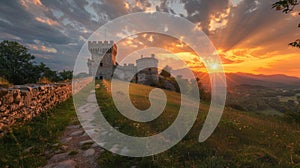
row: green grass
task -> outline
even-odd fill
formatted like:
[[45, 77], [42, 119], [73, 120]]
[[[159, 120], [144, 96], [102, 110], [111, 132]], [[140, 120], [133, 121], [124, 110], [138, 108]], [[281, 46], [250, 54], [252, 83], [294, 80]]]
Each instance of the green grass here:
[[[115, 155], [105, 150], [98, 159], [99, 166], [107, 168], [114, 167], [183, 167], [300, 167], [300, 129], [299, 125], [290, 121], [277, 116], [270, 116], [243, 112], [227, 108], [225, 110], [222, 118], [217, 128], [210, 138], [202, 144], [197, 141], [202, 126], [209, 108], [209, 104], [204, 102], [200, 106], [200, 112], [195, 124], [186, 137], [179, 143], [166, 152], [153, 156], [141, 158], [134, 158]], [[45, 165], [48, 157], [44, 155], [45, 151], [55, 151], [60, 146], [53, 146], [53, 144], [59, 143], [58, 139], [67, 125], [71, 122], [79, 122], [73, 120], [76, 115], [71, 97], [70, 99], [27, 123], [21, 127], [16, 127], [8, 134], [4, 138], [0, 139], [0, 167], [37, 167]], [[103, 113], [112, 126], [119, 127], [120, 131], [129, 135], [140, 136], [149, 136], [160, 132], [172, 124], [178, 113], [180, 98], [178, 94], [174, 92], [165, 91], [168, 99], [167, 106], [162, 115], [153, 121], [148, 123], [139, 123], [131, 121], [120, 114], [116, 109], [109, 94], [102, 84], [100, 88], [96, 90], [96, 94]], [[149, 92], [152, 88], [147, 86], [132, 84], [130, 88], [131, 95], [130, 96], [137, 108], [145, 109], [150, 106], [147, 96]], [[83, 91], [76, 96], [80, 96], [79, 104], [84, 103], [88, 93]], [[77, 153], [79, 151], [73, 151], [70, 155]]]
[[284, 113], [282, 113], [272, 108], [267, 108], [269, 109], [257, 111], [257, 113], [263, 114], [266, 115], [271, 115], [284, 116]]
[[[129, 167], [133, 166], [140, 167], [300, 167], [300, 144], [298, 143], [300, 138], [300, 129], [298, 124], [286, 120], [278, 116], [270, 116], [252, 113], [248, 113], [226, 108], [220, 123], [215, 131], [209, 139], [203, 143], [198, 143], [198, 137], [209, 107], [208, 103], [202, 103], [197, 120], [193, 127], [185, 138], [179, 143], [167, 151], [154, 156], [141, 158], [133, 158], [115, 155], [110, 152], [106, 151], [99, 157], [98, 162], [101, 167]], [[119, 113], [114, 106], [109, 94], [104, 88], [102, 84], [100, 88], [96, 90], [98, 101], [104, 115], [111, 125], [119, 127], [120, 131], [129, 135], [140, 136], [148, 136], [158, 133], [168, 127], [174, 120], [177, 116], [180, 99], [178, 93], [165, 91], [169, 99], [167, 105], [166, 109], [160, 117], [149, 123], [136, 123], [126, 118]], [[152, 88], [147, 86], [131, 84], [130, 91], [130, 95], [136, 107], [141, 109], [145, 109], [149, 107], [149, 102], [147, 98], [148, 93]], [[109, 81], [105, 84], [109, 87]]]
[[[125, 117], [115, 108], [114, 103], [110, 97], [106, 92], [102, 84], [102, 89], [96, 89], [96, 95], [99, 105], [104, 109], [103, 114], [111, 125], [114, 127], [118, 127], [120, 131], [128, 135], [135, 136], [150, 136], [158, 133], [164, 130], [176, 119], [180, 106], [180, 99], [175, 92], [165, 91], [167, 94], [167, 105], [162, 114], [157, 118], [150, 123], [135, 122]], [[141, 85], [132, 84], [129, 91], [131, 93], [130, 97], [134, 105], [139, 109], [144, 110], [150, 107], [150, 103], [148, 99], [149, 98], [144, 95], [148, 95], [152, 88], [147, 86]]]
[[298, 93], [294, 96], [286, 96], [280, 97], [280, 101], [283, 102], [288, 102], [288, 100], [298, 101], [297, 100], [297, 96], [300, 96], [300, 93]]
[[46, 164], [48, 159], [44, 152], [47, 151], [53, 152], [59, 148], [59, 146], [52, 145], [58, 143], [59, 143], [58, 139], [61, 135], [68, 124], [73, 121], [76, 115], [73, 105], [72, 98], [69, 98], [68, 100], [58, 105], [54, 108], [45, 112], [34, 118], [29, 122], [22, 126], [14, 127], [7, 135], [0, 139], [0, 167], [38, 167]]

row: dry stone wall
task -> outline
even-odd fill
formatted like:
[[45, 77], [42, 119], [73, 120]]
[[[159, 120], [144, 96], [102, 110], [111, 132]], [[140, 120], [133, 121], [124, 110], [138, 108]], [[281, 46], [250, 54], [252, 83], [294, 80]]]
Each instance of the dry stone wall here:
[[[12, 126], [17, 124], [21, 124], [29, 120], [43, 112], [68, 99], [72, 94], [72, 84], [70, 83], [63, 83], [61, 84], [35, 85], [16, 85], [8, 89], [0, 88], [0, 137], [4, 135], [7, 130]], [[76, 90], [73, 91], [76, 93], [78, 92], [93, 80], [90, 78], [86, 78], [84, 79], [78, 79], [75, 83], [72, 83], [76, 85]]]

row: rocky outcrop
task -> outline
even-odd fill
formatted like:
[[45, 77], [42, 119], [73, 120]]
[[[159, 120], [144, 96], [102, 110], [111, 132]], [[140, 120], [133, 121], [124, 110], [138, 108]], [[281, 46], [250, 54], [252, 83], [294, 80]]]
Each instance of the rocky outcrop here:
[[[34, 85], [16, 85], [8, 89], [0, 88], [0, 137], [4, 135], [7, 130], [12, 126], [17, 124], [21, 124], [29, 120], [43, 112], [68, 99], [72, 94], [72, 83], [62, 83], [60, 84]], [[92, 78], [86, 78], [75, 81], [73, 84], [75, 87], [74, 92], [76, 93], [79, 91], [89, 83], [91, 82]]]

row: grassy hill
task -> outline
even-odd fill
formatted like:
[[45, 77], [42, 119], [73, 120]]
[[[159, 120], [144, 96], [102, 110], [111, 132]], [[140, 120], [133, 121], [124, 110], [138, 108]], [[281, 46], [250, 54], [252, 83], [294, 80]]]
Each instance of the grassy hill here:
[[[299, 125], [289, 122], [283, 118], [247, 113], [231, 109], [232, 108], [226, 108], [220, 123], [211, 137], [203, 143], [198, 143], [198, 137], [209, 107], [209, 103], [201, 103], [197, 121], [186, 137], [179, 143], [168, 151], [151, 157], [141, 158], [133, 158], [118, 156], [106, 151], [101, 156], [98, 161], [101, 167], [115, 167], [121, 165], [124, 167], [136, 166], [137, 167], [300, 167], [300, 144], [298, 143], [300, 138], [300, 129]], [[119, 113], [114, 106], [110, 96], [109, 87], [110, 83], [106, 81], [96, 91], [98, 102], [105, 117], [114, 127], [118, 127], [120, 131], [129, 135], [142, 136], [149, 136], [160, 132], [168, 127], [173, 122], [177, 115], [180, 104], [180, 94], [173, 92], [165, 91], [168, 99], [167, 106], [165, 110], [160, 117], [148, 123], [140, 123], [134, 122], [126, 118]], [[130, 96], [133, 103], [138, 109], [147, 109], [150, 105], [147, 96], [152, 88], [147, 86], [131, 84], [130, 89]]]
[[[198, 137], [209, 108], [209, 103], [203, 102], [200, 106], [198, 117], [193, 127], [185, 138], [179, 143], [167, 151], [154, 156], [142, 158], [135, 158], [119, 156], [107, 151], [103, 152], [98, 159], [98, 162], [101, 167], [169, 167], [300, 167], [300, 125], [289, 121], [285, 118], [261, 115], [234, 110], [230, 108], [226, 108], [222, 118], [217, 128], [209, 139], [203, 143], [198, 143]], [[73, 105], [72, 98], [22, 126], [12, 129], [10, 133], [4, 137], [0, 139], [0, 167], [39, 167], [45, 165], [48, 159], [44, 151], [51, 151], [55, 152], [58, 148], [55, 144], [59, 143], [59, 139], [65, 128], [70, 122], [78, 122], [75, 118], [76, 114]], [[145, 123], [134, 122], [126, 118], [117, 111], [110, 96], [109, 88], [110, 82], [104, 81], [96, 91], [98, 102], [104, 115], [111, 125], [118, 128], [120, 131], [129, 135], [140, 136], [149, 136], [160, 132], [168, 127], [176, 118], [180, 104], [180, 94], [173, 92], [165, 91], [168, 99], [167, 106], [161, 116], [151, 122]], [[142, 85], [131, 84], [130, 89], [130, 98], [137, 108], [146, 109], [150, 106], [147, 95], [154, 88]], [[82, 94], [89, 93], [85, 88], [78, 96], [83, 98]], [[82, 103], [87, 99], [82, 98]]]

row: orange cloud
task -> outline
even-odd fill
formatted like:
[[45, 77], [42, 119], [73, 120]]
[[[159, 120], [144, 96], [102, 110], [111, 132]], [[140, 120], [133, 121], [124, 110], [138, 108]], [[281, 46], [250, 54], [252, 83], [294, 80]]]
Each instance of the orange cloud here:
[[37, 51], [41, 51], [49, 53], [57, 53], [57, 50], [56, 49], [51, 47], [47, 47], [44, 45], [40, 45], [28, 44], [29, 48]]
[[60, 24], [58, 22], [51, 19], [47, 18], [36, 17], [35, 19], [39, 22], [47, 24], [53, 26], [57, 26]]
[[33, 3], [36, 5], [43, 6], [43, 5], [40, 0], [33, 0]]
[[124, 2], [124, 6], [128, 11], [129, 7], [130, 7], [128, 2]]
[[[274, 37], [267, 32], [263, 31], [255, 34], [236, 45], [236, 46], [226, 50], [219, 47], [218, 54], [222, 61], [222, 65], [212, 60], [204, 60], [194, 53], [188, 44], [184, 43], [184, 37], [177, 39], [160, 34], [150, 33], [139, 34], [134, 37], [131, 37], [118, 42], [119, 49], [122, 48], [127, 51], [121, 51], [123, 57], [130, 53], [139, 49], [154, 47], [158, 47], [175, 54], [178, 58], [186, 63], [188, 67], [196, 71], [206, 72], [208, 68], [212, 72], [219, 72], [223, 70], [226, 72], [241, 72], [257, 74], [272, 74], [277, 73], [295, 76], [300, 76], [299, 66], [295, 62], [299, 63], [300, 59], [299, 50], [287, 46], [288, 40], [286, 40], [286, 45], [279, 43], [281, 38], [288, 39], [283, 34], [283, 38], [278, 36], [276, 42], [271, 41]], [[263, 34], [269, 35], [272, 37], [263, 37]], [[173, 59], [169, 58], [165, 61], [174, 61]], [[207, 67], [203, 66], [205, 61]], [[180, 68], [182, 67], [176, 66], [173, 67]], [[293, 61], [286, 61], [291, 60]]]
[[212, 15], [210, 16], [209, 31], [214, 31], [219, 28], [225, 28], [223, 27], [227, 26], [228, 22], [228, 17], [230, 13], [231, 9], [232, 8], [228, 8], [224, 13], [218, 13], [214, 15]]
[[224, 68], [226, 72], [241, 72], [259, 74], [279, 74], [277, 73], [296, 76], [300, 77], [300, 68], [299, 64], [300, 60], [298, 53], [282, 53], [275, 51], [269, 51], [265, 48], [261, 47], [251, 49], [247, 48], [233, 49], [225, 52], [219, 49], [220, 54], [219, 54], [222, 59], [227, 61], [223, 61]]
[[40, 0], [20, 0], [20, 3], [23, 7], [28, 8], [29, 8], [30, 5], [38, 6], [43, 7], [44, 7], [44, 6]]

